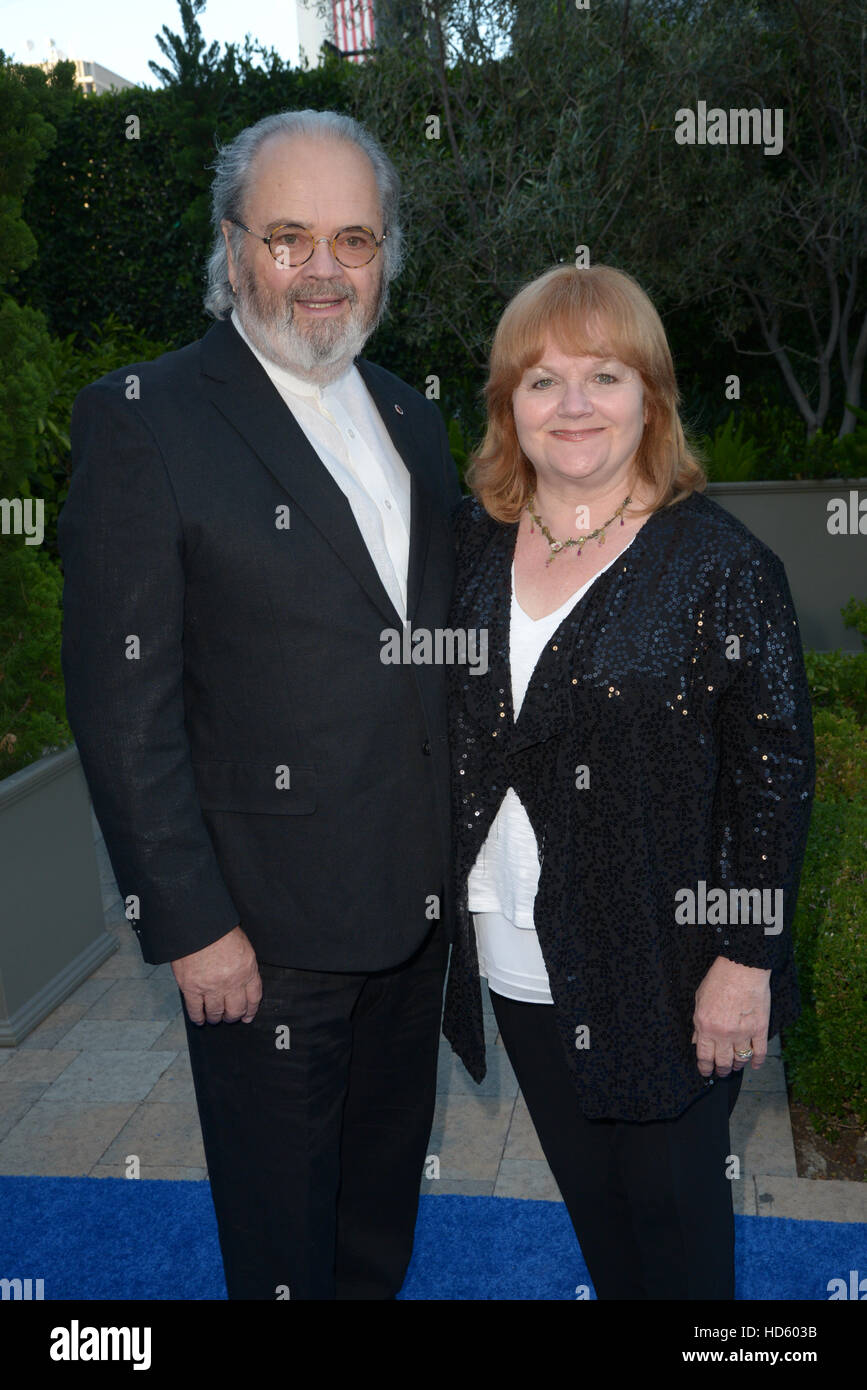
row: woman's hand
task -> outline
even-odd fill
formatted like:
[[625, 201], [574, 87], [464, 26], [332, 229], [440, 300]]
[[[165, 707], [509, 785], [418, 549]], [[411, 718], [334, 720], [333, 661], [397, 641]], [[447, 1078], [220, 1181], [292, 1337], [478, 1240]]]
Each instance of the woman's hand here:
[[696, 990], [693, 1035], [699, 1072], [706, 1077], [711, 1076], [715, 1066], [718, 1076], [726, 1076], [733, 1070], [741, 1070], [748, 1060], [736, 1058], [735, 1052], [752, 1050], [752, 1066], [754, 1070], [762, 1065], [767, 1055], [767, 1033], [770, 1011], [770, 970], [745, 966], [720, 956], [714, 962]]

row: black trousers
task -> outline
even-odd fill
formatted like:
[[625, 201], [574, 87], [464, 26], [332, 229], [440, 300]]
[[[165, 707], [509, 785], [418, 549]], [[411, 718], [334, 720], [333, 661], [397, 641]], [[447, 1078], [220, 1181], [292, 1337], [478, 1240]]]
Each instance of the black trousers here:
[[729, 1300], [734, 1298], [734, 1229], [731, 1182], [726, 1173], [729, 1150], [729, 1118], [741, 1086], [742, 1071], [715, 1080], [714, 1085], [675, 1119], [637, 1123], [614, 1120], [587, 1120], [581, 1112], [556, 1025], [553, 1006], [511, 1000], [490, 991], [498, 1026], [547, 1160], [567, 1208], [599, 1299]]
[[438, 922], [421, 948], [401, 966], [368, 975], [306, 971], [260, 963], [264, 994], [254, 1022], [195, 1026], [185, 1014], [190, 1056], [229, 1298], [250, 1300], [301, 1299], [392, 1299], [400, 1290], [411, 1255], [420, 1186], [435, 1103], [437, 1050], [447, 943]]

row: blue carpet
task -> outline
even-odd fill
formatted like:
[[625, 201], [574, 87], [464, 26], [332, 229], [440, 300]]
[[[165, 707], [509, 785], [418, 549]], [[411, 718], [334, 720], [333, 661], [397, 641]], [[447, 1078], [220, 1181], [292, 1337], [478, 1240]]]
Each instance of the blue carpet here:
[[[226, 1298], [214, 1215], [208, 1182], [73, 1178], [0, 1177], [0, 1277], [44, 1278], [45, 1300], [118, 1299], [141, 1300]], [[424, 1196], [421, 1200], [414, 1255], [401, 1296], [404, 1300], [573, 1300], [578, 1286], [591, 1284], [564, 1206], [558, 1203], [464, 1196]], [[840, 1277], [848, 1282], [850, 1269], [867, 1275], [867, 1225], [738, 1216], [736, 1220], [737, 1298], [748, 1300], [828, 1300], [828, 1280]]]

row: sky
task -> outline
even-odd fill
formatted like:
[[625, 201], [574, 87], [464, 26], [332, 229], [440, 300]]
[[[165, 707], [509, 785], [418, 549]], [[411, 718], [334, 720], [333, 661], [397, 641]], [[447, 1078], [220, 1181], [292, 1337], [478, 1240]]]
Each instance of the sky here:
[[[80, 58], [98, 63], [130, 81], [155, 87], [161, 85], [148, 67], [148, 59], [165, 62], [154, 37], [165, 25], [175, 33], [182, 31], [177, 0], [148, 0], [143, 4], [109, 0], [7, 0], [0, 0], [0, 49], [20, 62], [47, 61], [51, 39], [67, 58]], [[237, 0], [209, 0], [199, 20], [206, 42], [241, 42], [246, 32], [295, 64], [298, 59], [298, 40], [294, 0], [275, 0], [254, 6], [239, 5]], [[315, 65], [314, 54], [308, 60]]]

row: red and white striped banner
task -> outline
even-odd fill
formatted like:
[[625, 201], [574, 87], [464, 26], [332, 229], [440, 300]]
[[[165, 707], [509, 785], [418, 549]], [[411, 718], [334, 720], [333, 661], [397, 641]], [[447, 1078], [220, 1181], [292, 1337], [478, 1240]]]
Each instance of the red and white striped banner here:
[[[333, 0], [332, 4], [335, 44], [343, 52], [350, 52], [372, 48], [375, 41], [375, 29], [373, 0]], [[351, 60], [357, 62], [364, 61], [362, 56], [356, 56]]]

